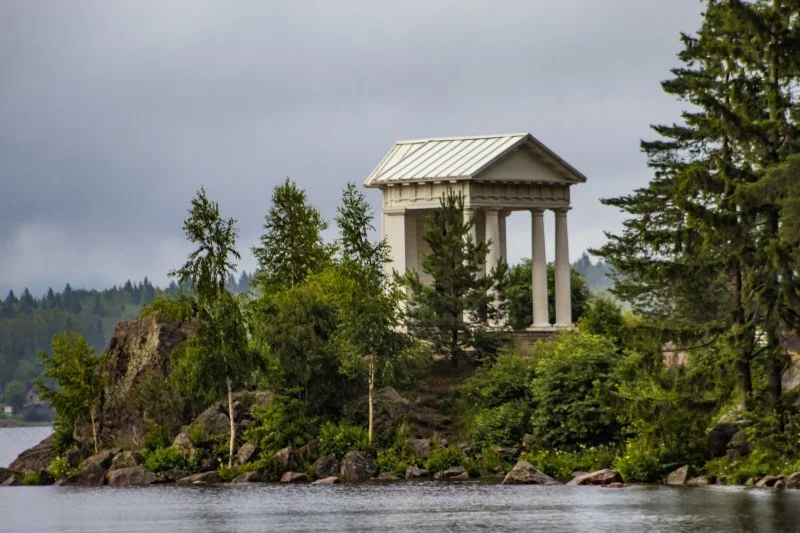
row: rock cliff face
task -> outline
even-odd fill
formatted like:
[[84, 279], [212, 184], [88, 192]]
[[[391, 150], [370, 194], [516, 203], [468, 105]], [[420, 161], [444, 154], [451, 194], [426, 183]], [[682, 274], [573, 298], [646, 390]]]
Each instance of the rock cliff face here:
[[[138, 384], [152, 373], [165, 377], [169, 373], [175, 348], [187, 339], [197, 329], [194, 320], [181, 323], [160, 321], [154, 314], [142, 320], [121, 322], [117, 325], [107, 350], [101, 372], [104, 384], [101, 400], [100, 429], [100, 441], [106, 445], [112, 444], [119, 447], [133, 449], [140, 447], [147, 432], [146, 426], [135, 408], [132, 396]], [[86, 440], [85, 430], [75, 431], [81, 442]]]

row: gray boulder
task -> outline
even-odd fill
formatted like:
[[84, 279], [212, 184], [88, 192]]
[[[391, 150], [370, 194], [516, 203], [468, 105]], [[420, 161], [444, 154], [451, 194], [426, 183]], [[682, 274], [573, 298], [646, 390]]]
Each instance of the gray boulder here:
[[411, 465], [406, 468], [405, 477], [407, 479], [417, 479], [427, 477], [429, 474], [428, 470], [420, 468], [416, 466]]
[[229, 437], [230, 433], [230, 421], [227, 414], [227, 408], [222, 403], [218, 402], [213, 405], [201, 413], [196, 419], [194, 423], [201, 426], [206, 436], [220, 439]]
[[36, 472], [47, 469], [51, 463], [59, 454], [53, 443], [53, 436], [51, 435], [33, 447], [23, 452], [10, 464], [8, 468], [13, 471], [22, 473], [31, 472]]
[[101, 469], [106, 470], [110, 468], [114, 457], [119, 453], [119, 450], [113, 449], [106, 449], [86, 459], [83, 464], [85, 467], [91, 464], [94, 464], [100, 467]]
[[469, 475], [462, 467], [458, 466], [454, 466], [442, 471], [436, 473], [433, 479], [440, 480], [460, 480], [469, 479]]
[[20, 481], [16, 475], [12, 475], [10, 476], [0, 483], [0, 487], [3, 487], [16, 486], [20, 485]]
[[76, 446], [71, 446], [64, 454], [64, 458], [70, 468], [75, 468], [79, 466], [88, 456], [88, 454]]
[[178, 479], [178, 484], [195, 484], [199, 485], [204, 484], [212, 484], [221, 483], [223, 480], [219, 476], [215, 470], [191, 475]]
[[800, 489], [800, 472], [789, 475], [786, 479], [786, 488], [791, 489]]
[[684, 465], [675, 470], [669, 474], [666, 478], [666, 485], [685, 485], [689, 475], [689, 465]]
[[283, 474], [280, 480], [281, 483], [294, 484], [307, 483], [312, 482], [308, 475], [304, 473], [292, 472], [290, 471]]
[[57, 481], [55, 485], [64, 486], [101, 486], [105, 484], [106, 471], [96, 462], [87, 462], [80, 471], [64, 479]]
[[362, 482], [374, 477], [378, 470], [377, 462], [372, 456], [364, 452], [352, 451], [346, 454], [342, 460], [340, 468], [340, 475], [343, 480], [347, 482]]
[[334, 456], [321, 456], [312, 465], [314, 476], [319, 479], [334, 476], [338, 473], [339, 468], [339, 464]]
[[0, 468], [0, 483], [4, 482], [7, 479], [16, 475], [16, 472], [7, 468], [1, 467]]
[[106, 477], [109, 486], [133, 486], [154, 484], [158, 481], [156, 475], [140, 466], [133, 466], [116, 469], [109, 471]]
[[248, 472], [245, 472], [236, 477], [233, 481], [233, 483], [250, 483], [263, 482], [264, 480], [263, 476], [259, 472], [252, 471]]
[[690, 486], [694, 487], [714, 485], [717, 479], [713, 476], [699, 476], [690, 479], [686, 482], [686, 486]]
[[558, 481], [540, 471], [534, 467], [527, 461], [522, 460], [517, 462], [510, 472], [503, 479], [502, 484], [507, 485], [527, 484], [544, 485], [551, 485], [558, 484]]
[[278, 474], [280, 474], [297, 469], [297, 463], [293, 449], [287, 447], [276, 452], [273, 456], [273, 463]]
[[257, 459], [257, 458], [260, 453], [260, 449], [256, 446], [251, 443], [247, 442], [241, 446], [237, 453], [235, 462], [239, 465], [243, 465], [252, 462]]
[[177, 468], [173, 468], [168, 470], [163, 474], [162, 481], [167, 482], [177, 482], [184, 478], [188, 475], [184, 470]]
[[187, 433], [185, 431], [181, 431], [175, 438], [171, 446], [178, 451], [183, 455], [187, 457], [194, 453], [196, 449]]
[[423, 461], [429, 458], [431, 453], [431, 443], [430, 439], [409, 439], [407, 442], [408, 445], [412, 454], [415, 458]]
[[131, 451], [124, 451], [113, 457], [109, 470], [116, 470], [135, 467], [143, 463], [144, 459], [141, 454]]
[[778, 475], [771, 475], [769, 476], [765, 476], [760, 479], [756, 482], [755, 487], [762, 488], [772, 487], [779, 481], [784, 481], [784, 476]]
[[621, 475], [616, 471], [609, 469], [603, 469], [597, 471], [584, 474], [575, 477], [566, 484], [570, 486], [593, 485], [607, 485], [613, 483], [619, 483], [623, 482]]
[[313, 485], [331, 485], [340, 483], [340, 480], [335, 476], [330, 476], [325, 478], [319, 479], [311, 483]]

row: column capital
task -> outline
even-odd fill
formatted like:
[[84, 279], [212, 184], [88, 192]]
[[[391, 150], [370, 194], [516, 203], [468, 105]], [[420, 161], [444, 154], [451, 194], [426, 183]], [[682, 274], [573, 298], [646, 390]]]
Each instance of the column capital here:
[[540, 207], [533, 207], [528, 210], [534, 215], [543, 215], [546, 208]]
[[564, 215], [566, 215], [568, 211], [569, 211], [573, 208], [570, 206], [566, 206], [568, 207], [558, 207], [552, 208], [552, 211], [557, 214]]

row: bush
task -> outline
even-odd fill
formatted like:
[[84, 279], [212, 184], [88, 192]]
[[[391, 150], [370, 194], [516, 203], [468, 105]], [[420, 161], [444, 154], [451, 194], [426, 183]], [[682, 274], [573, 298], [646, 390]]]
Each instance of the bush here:
[[65, 458], [60, 456], [53, 459], [47, 470], [53, 477], [56, 480], [64, 479], [75, 473], [75, 469], [71, 468]]
[[24, 474], [21, 480], [22, 485], [30, 486], [47, 485], [52, 484], [53, 480], [52, 476], [48, 472], [44, 471], [37, 472], [28, 472]]
[[465, 458], [462, 452], [458, 447], [451, 445], [445, 448], [437, 445], [432, 447], [431, 454], [425, 464], [425, 468], [432, 473], [439, 472], [455, 466], [460, 466], [464, 463]]
[[171, 447], [167, 447], [156, 449], [146, 453], [144, 464], [145, 469], [157, 474], [161, 474], [171, 469], [175, 468], [185, 470], [190, 470], [187, 458], [182, 455], [179, 451]]
[[533, 376], [533, 361], [514, 351], [507, 351], [500, 354], [493, 365], [479, 368], [468, 381], [465, 387], [465, 393], [474, 405], [487, 408], [496, 407], [508, 402], [530, 398], [530, 383]]
[[143, 306], [140, 312], [140, 318], [146, 318], [154, 313], [158, 313], [160, 319], [173, 322], [182, 322], [194, 316], [193, 301], [190, 297], [183, 295], [176, 298], [172, 298], [168, 296], [159, 296], [155, 298], [151, 304]]
[[472, 444], [477, 448], [482, 450], [492, 445], [509, 446], [516, 446], [527, 431], [530, 412], [527, 403], [523, 400], [518, 400], [479, 411], [472, 422], [471, 438]]
[[245, 432], [245, 438], [260, 447], [264, 456], [270, 456], [280, 449], [287, 447], [298, 448], [312, 438], [311, 431], [314, 422], [306, 416], [305, 403], [296, 399], [284, 397], [277, 397], [271, 403], [253, 408], [252, 413], [258, 425]]
[[619, 358], [614, 344], [606, 338], [578, 331], [573, 331], [562, 334], [550, 341], [537, 343], [534, 347], [534, 357], [536, 361], [536, 375], [531, 384], [531, 397], [533, 405], [533, 412], [530, 420], [536, 440], [547, 447], [572, 449], [582, 445], [591, 446], [610, 443], [617, 439], [620, 426], [611, 405], [613, 392], [616, 387], [614, 369]]
[[368, 434], [367, 430], [359, 426], [355, 426], [344, 423], [336, 425], [327, 420], [320, 429], [319, 440], [319, 444], [320, 450], [323, 455], [331, 455], [339, 459], [345, 455], [348, 451], [367, 451], [370, 447], [368, 441]]
[[615, 459], [613, 466], [620, 474], [626, 483], [648, 483], [660, 481], [664, 476], [668, 467], [662, 464], [661, 458], [657, 448], [643, 439], [628, 440], [624, 453]]
[[404, 476], [407, 468], [411, 464], [409, 454], [403, 453], [403, 451], [393, 447], [378, 452], [377, 457], [377, 462], [380, 472], [390, 472], [402, 477]]
[[616, 450], [607, 446], [598, 446], [596, 447], [583, 447], [575, 451], [567, 450], [551, 449], [527, 452], [521, 455], [519, 459], [528, 461], [537, 469], [557, 479], [564, 481], [571, 479], [574, 471], [584, 471], [589, 472], [611, 467], [616, 455]]

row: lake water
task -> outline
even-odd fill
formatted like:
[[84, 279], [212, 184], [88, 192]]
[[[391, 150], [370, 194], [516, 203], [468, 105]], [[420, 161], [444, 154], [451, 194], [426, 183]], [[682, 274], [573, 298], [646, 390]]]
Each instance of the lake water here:
[[[695, 488], [643, 487], [624, 488], [505, 486], [481, 483], [427, 483], [414, 484], [313, 486], [285, 486], [261, 484], [202, 487], [159, 486], [118, 489], [109, 488], [17, 487], [0, 489], [0, 531], [17, 532], [170, 532], [350, 531], [357, 532], [388, 531], [452, 531], [657, 532], [780, 532], [800, 531], [800, 491], [777, 492], [733, 487]], [[40, 428], [0, 429], [0, 458], [14, 456], [29, 443], [30, 433], [20, 431]], [[25, 439], [26, 445], [10, 448]]]

